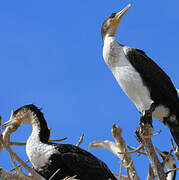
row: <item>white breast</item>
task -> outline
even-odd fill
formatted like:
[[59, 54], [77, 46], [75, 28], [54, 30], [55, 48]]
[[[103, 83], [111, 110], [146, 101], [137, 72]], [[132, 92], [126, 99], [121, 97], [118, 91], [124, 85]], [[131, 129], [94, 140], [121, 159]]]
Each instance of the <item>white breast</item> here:
[[145, 110], [148, 110], [153, 102], [154, 101], [150, 99], [150, 94], [148, 90], [144, 85], [141, 78], [139, 74], [133, 67], [127, 59], [125, 55], [125, 47], [120, 46], [114, 37], [106, 37], [104, 43], [103, 52], [103, 56], [106, 63], [111, 70], [114, 76], [119, 84], [123, 90], [136, 106], [139, 111], [139, 112], [144, 113]]
[[53, 146], [42, 143], [39, 139], [38, 132], [32, 132], [32, 133], [27, 142], [26, 147], [26, 152], [28, 157], [35, 169], [39, 169], [49, 163], [50, 163], [49, 160], [50, 156], [54, 153], [58, 153], [54, 148]]

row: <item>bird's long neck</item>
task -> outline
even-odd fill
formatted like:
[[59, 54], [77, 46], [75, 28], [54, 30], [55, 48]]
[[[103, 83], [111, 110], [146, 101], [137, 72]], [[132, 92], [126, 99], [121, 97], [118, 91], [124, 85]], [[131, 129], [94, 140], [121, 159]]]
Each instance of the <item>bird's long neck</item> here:
[[45, 121], [39, 121], [38, 119], [32, 123], [32, 132], [31, 136], [34, 136], [34, 138], [38, 138], [39, 140], [40, 141], [46, 143], [44, 142], [48, 142], [49, 138], [49, 134], [50, 134], [48, 127]]
[[27, 155], [33, 166], [36, 170], [40, 170], [38, 169], [47, 165], [49, 161], [49, 158], [54, 151], [54, 150], [53, 146], [49, 145], [48, 146], [49, 135], [50, 133], [46, 123], [45, 119], [38, 116], [38, 114], [36, 115], [32, 114], [31, 121], [32, 128], [32, 132], [30, 136], [27, 141], [26, 146], [26, 151]]
[[28, 109], [26, 108], [23, 109], [22, 113], [21, 113], [23, 118], [25, 122], [23, 123], [27, 124], [31, 124], [32, 126], [32, 133], [30, 138], [38, 138], [39, 140], [40, 141], [46, 143], [44, 142], [48, 142], [49, 138], [50, 132], [48, 128], [47, 124], [42, 112], [40, 112], [40, 110], [36, 108], [30, 106], [30, 109], [28, 106]]
[[102, 38], [104, 38], [103, 41], [105, 45], [108, 41], [117, 41], [115, 37], [115, 36], [108, 34], [107, 34]]

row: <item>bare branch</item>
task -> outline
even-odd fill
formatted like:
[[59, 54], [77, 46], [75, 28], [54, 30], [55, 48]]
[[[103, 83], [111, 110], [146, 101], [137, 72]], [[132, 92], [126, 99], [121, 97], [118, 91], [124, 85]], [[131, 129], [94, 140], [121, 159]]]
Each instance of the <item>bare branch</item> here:
[[9, 142], [9, 146], [26, 146], [26, 142]]
[[[164, 167], [166, 163], [169, 159], [173, 151], [173, 149], [171, 150], [170, 151], [165, 158], [161, 164], [163, 168], [164, 168]], [[159, 149], [157, 148], [154, 149], [158, 152], [159, 156], [161, 153]]]
[[80, 179], [76, 179], [76, 175], [72, 177], [67, 177], [62, 180], [78, 180]]
[[122, 175], [122, 169], [123, 165], [124, 161], [123, 163], [124, 159], [121, 159], [120, 170], [119, 175], [119, 179]]
[[[137, 149], [140, 149], [140, 148], [140, 146], [136, 148], [132, 147], [127, 145], [127, 148], [132, 151], [136, 151], [138, 153], [144, 155], [148, 155], [144, 152], [142, 152]], [[142, 147], [141, 150], [142, 148], [143, 150], [143, 145]]]
[[169, 140], [171, 140], [171, 144], [174, 151], [174, 153], [177, 159], [179, 160], [179, 151], [178, 147], [175, 147], [172, 139]]
[[65, 137], [64, 138], [56, 139], [49, 140], [49, 142], [58, 142], [63, 141], [69, 138]]
[[78, 148], [80, 146], [82, 142], [84, 137], [84, 133], [83, 133], [78, 142], [76, 145]]
[[154, 180], [155, 179], [155, 175], [154, 175], [151, 165], [149, 165], [149, 170], [147, 178], [147, 180]]
[[49, 179], [50, 180], [60, 171], [60, 167]]
[[[136, 153], [136, 152], [140, 153], [140, 150], [144, 148], [143, 147], [141, 144], [140, 146], [133, 150], [129, 152], [117, 152], [120, 154], [129, 154]], [[128, 146], [127, 145], [127, 147], [128, 147]]]
[[[22, 164], [20, 164], [9, 171], [11, 171], [11, 172], [22, 166]], [[24, 162], [26, 163], [26, 164], [30, 161], [28, 160]]]
[[146, 151], [148, 157], [150, 161], [152, 169], [153, 169], [154, 174], [158, 180], [166, 180], [166, 174], [165, 174], [160, 162], [157, 156], [151, 140], [152, 139], [147, 137], [152, 136], [153, 129], [150, 123], [146, 121], [147, 122], [140, 122], [139, 126], [136, 130], [136, 135], [138, 139], [143, 146]]
[[179, 167], [177, 168], [175, 168], [170, 170], [165, 173], [168, 174], [173, 171], [175, 171], [179, 169]]
[[[114, 124], [112, 127], [112, 134], [115, 139], [115, 142], [109, 141], [110, 140], [100, 141], [95, 141], [91, 143], [90, 142], [89, 148], [93, 147], [104, 148], [108, 149], [109, 150], [117, 156], [122, 160], [123, 160], [124, 166], [127, 170], [129, 173], [130, 179], [135, 180], [139, 180], [139, 178], [137, 174], [132, 160], [129, 154], [120, 154], [119, 152], [127, 152], [125, 142], [121, 135], [122, 131], [120, 127]], [[127, 166], [130, 165], [130, 167]]]
[[[26, 142], [9, 142], [9, 146], [26, 146]], [[50, 142], [59, 142], [67, 139], [69, 138], [65, 137], [64, 138], [54, 139], [48, 141]]]
[[119, 174], [113, 173], [113, 175], [121, 180], [128, 180], [130, 179], [126, 176], [121, 176], [123, 175], [120, 176]]
[[158, 133], [146, 136], [145, 137], [145, 138], [149, 138], [159, 135], [162, 131], [161, 129]]

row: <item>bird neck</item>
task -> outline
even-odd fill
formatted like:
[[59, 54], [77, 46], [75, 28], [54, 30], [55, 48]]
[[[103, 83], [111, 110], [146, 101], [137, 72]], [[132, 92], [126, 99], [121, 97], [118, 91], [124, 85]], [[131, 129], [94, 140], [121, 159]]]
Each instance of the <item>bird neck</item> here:
[[46, 121], [45, 123], [36, 119], [37, 120], [33, 120], [32, 127], [32, 132], [30, 136], [27, 141], [26, 146], [26, 151], [27, 155], [33, 166], [37, 171], [44, 167], [50, 163], [49, 159], [51, 155], [55, 152], [56, 152], [54, 147], [53, 146], [48, 144], [49, 136], [50, 133], [48, 128], [46, 124]]
[[49, 138], [49, 135], [50, 133], [48, 128], [47, 125], [41, 122], [37, 121], [38, 122], [34, 122], [32, 125], [32, 129], [31, 138], [37, 138], [40, 140], [38, 141], [44, 142], [48, 142]]
[[34, 120], [33, 118], [32, 126], [32, 130], [31, 139], [32, 137], [37, 138], [42, 142], [48, 142], [49, 138], [50, 132], [49, 130], [46, 122], [45, 119], [39, 119], [37, 116]]
[[103, 40], [104, 44], [110, 40], [111, 41], [116, 41], [116, 39], [114, 35], [106, 34], [103, 38]]

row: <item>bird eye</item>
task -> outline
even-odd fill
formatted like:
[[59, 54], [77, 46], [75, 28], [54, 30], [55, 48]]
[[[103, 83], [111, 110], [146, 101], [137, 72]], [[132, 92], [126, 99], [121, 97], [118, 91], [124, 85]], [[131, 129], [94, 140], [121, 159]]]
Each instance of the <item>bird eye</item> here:
[[117, 13], [112, 13], [110, 16], [110, 18], [114, 18], [116, 14]]

